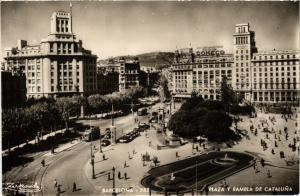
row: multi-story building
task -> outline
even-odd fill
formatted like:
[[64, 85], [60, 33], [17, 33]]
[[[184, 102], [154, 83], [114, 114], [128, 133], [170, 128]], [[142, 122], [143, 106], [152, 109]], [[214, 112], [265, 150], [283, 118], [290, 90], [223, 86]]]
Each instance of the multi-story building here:
[[251, 61], [253, 54], [257, 52], [255, 40], [255, 35], [254, 31], [251, 31], [249, 24], [237, 24], [235, 27], [235, 32], [233, 35], [234, 40], [233, 41], [234, 45], [233, 46], [234, 61], [233, 70], [233, 79], [232, 81], [233, 89], [242, 95], [246, 100], [250, 100], [251, 90], [251, 71], [250, 73], [251, 65]]
[[175, 59], [172, 67], [173, 73], [173, 96], [179, 98], [190, 97], [193, 92], [199, 94], [205, 99], [220, 99], [220, 80], [224, 75], [228, 80], [228, 84], [231, 84], [234, 90], [243, 97], [245, 101], [260, 103], [299, 103], [300, 91], [300, 69], [299, 60], [300, 56], [299, 51], [282, 51], [258, 52], [256, 47], [254, 31], [251, 31], [249, 24], [237, 24], [233, 36], [233, 54], [227, 54], [223, 51], [213, 47], [205, 47], [200, 51], [193, 53], [193, 49], [188, 49], [188, 51], [175, 51]]
[[299, 60], [300, 56], [299, 51], [275, 51], [263, 52], [259, 52], [254, 54], [251, 64], [252, 82], [252, 92], [253, 96], [251, 100], [256, 103], [295, 103], [299, 102], [300, 88], [300, 69]]
[[57, 11], [52, 14], [51, 19], [51, 29], [50, 33], [46, 39], [43, 39], [39, 45], [28, 45], [27, 41], [21, 40], [18, 41], [18, 46], [13, 48], [9, 48], [5, 50], [5, 70], [20, 70], [25, 73], [26, 79], [27, 97], [35, 97], [50, 96], [54, 97], [59, 96], [66, 96], [75, 94], [88, 95], [97, 92], [96, 63], [97, 56], [93, 55], [90, 50], [85, 50], [82, 46], [82, 41], [77, 39], [72, 30], [72, 12]]
[[98, 70], [103, 73], [109, 72], [107, 73], [117, 72], [119, 76], [118, 79], [118, 91], [122, 92], [134, 86], [139, 86], [140, 84], [140, 79], [139, 74], [140, 76], [140, 65], [138, 59], [139, 58], [130, 59], [126, 59], [122, 57], [118, 59], [117, 60], [113, 59], [108, 60], [107, 64], [103, 66], [103, 65], [98, 67]]
[[26, 101], [26, 79], [24, 74], [19, 72], [12, 73], [11, 71], [1, 71], [1, 104], [2, 108], [9, 108], [13, 107], [22, 106]]
[[173, 94], [175, 99], [185, 98], [190, 97], [193, 92], [201, 96], [205, 99], [214, 99], [212, 100], [220, 99], [220, 86], [222, 78], [226, 77], [230, 85], [232, 78], [232, 74], [233, 54], [226, 54], [224, 50], [219, 50], [220, 46], [215, 47], [206, 47], [200, 48], [194, 53], [192, 48], [186, 49], [179, 52], [177, 49], [175, 52], [175, 63], [172, 67], [173, 75]]

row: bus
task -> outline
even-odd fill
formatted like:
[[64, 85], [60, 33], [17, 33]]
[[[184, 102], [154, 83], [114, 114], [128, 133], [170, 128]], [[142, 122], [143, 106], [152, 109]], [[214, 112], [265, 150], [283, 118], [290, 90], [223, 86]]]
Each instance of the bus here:
[[137, 114], [138, 116], [142, 116], [147, 114], [147, 108], [140, 108], [139, 110], [138, 108]]

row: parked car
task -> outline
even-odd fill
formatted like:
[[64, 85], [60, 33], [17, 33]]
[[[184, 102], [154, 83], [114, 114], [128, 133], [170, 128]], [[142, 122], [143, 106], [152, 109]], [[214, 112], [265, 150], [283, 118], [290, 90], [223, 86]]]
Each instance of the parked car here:
[[119, 144], [120, 143], [127, 143], [133, 140], [132, 139], [130, 136], [126, 135], [123, 136], [118, 139]]
[[142, 133], [144, 130], [151, 128], [150, 127], [149, 125], [145, 123], [141, 123], [140, 125], [139, 123], [139, 129]]

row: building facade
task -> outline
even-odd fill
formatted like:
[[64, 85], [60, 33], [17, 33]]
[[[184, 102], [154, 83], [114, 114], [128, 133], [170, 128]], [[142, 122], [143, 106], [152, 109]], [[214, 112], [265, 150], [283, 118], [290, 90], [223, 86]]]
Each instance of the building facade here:
[[192, 48], [185, 49], [180, 51], [175, 51], [175, 63], [172, 67], [173, 77], [173, 97], [176, 99], [186, 98], [191, 97], [192, 93], [195, 93], [201, 96], [205, 99], [214, 99], [212, 100], [220, 99], [220, 87], [222, 78], [225, 77], [227, 78], [229, 84], [231, 84], [232, 77], [233, 55], [231, 54], [226, 54], [224, 50], [220, 50], [220, 45], [215, 47], [206, 47], [200, 48], [194, 53]]
[[233, 54], [227, 54], [223, 51], [218, 49], [218, 47], [203, 47], [201, 50], [194, 53], [192, 48], [186, 49], [180, 51], [176, 50], [174, 62], [172, 66], [172, 77], [173, 87], [172, 92], [174, 98], [181, 98], [190, 97], [192, 93], [196, 93], [206, 99], [210, 99], [215, 100], [220, 99], [220, 82], [223, 77], [227, 77], [227, 83], [232, 86], [233, 90], [242, 96], [246, 102], [262, 103], [273, 104], [278, 103], [299, 104], [300, 90], [300, 67], [299, 63], [300, 55], [299, 51], [280, 51], [258, 52], [255, 41], [255, 33], [250, 28], [250, 24], [237, 24], [233, 36]]
[[255, 53], [252, 60], [251, 64], [252, 82], [252, 92], [253, 96], [251, 100], [256, 103], [266, 103], [270, 104], [281, 103], [292, 103], [296, 104], [299, 103], [300, 79], [300, 69], [299, 60], [300, 56], [298, 51], [279, 51], [273, 50], [275, 51], [263, 52]]
[[251, 84], [250, 86], [251, 80], [251, 61], [254, 53], [258, 52], [257, 51], [255, 40], [255, 32], [250, 30], [250, 24], [237, 24], [235, 27], [235, 32], [233, 35], [233, 51], [234, 57], [233, 72], [233, 76], [232, 85], [234, 90], [239, 93], [247, 100], [251, 100]]
[[88, 95], [97, 92], [96, 64], [97, 56], [93, 55], [90, 50], [85, 50], [82, 46], [82, 41], [77, 39], [72, 30], [72, 13], [61, 11], [57, 11], [52, 14], [51, 19], [51, 29], [50, 33], [46, 39], [43, 39], [39, 45], [28, 45], [27, 41], [19, 40], [17, 47], [5, 49], [5, 69], [14, 71], [19, 70], [25, 74], [26, 78], [27, 97], [33, 97], [37, 98], [45, 96], [45, 97], [70, 96], [75, 94]]
[[[118, 59], [109, 59], [107, 63], [105, 65], [99, 66], [98, 67], [98, 73], [103, 73], [101, 74], [110, 73], [118, 73], [118, 79], [114, 78], [114, 81], [110, 81], [114, 83], [118, 82], [118, 90], [116, 91], [124, 92], [125, 90], [130, 88], [134, 86], [139, 86], [140, 84], [140, 66], [138, 58], [130, 59], [126, 59], [122, 57]], [[101, 90], [100, 88], [99, 91]]]

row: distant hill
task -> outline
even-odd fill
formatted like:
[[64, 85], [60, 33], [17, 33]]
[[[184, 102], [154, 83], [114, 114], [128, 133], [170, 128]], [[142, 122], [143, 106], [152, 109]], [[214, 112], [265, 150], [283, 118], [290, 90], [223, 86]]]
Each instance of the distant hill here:
[[[130, 59], [136, 57], [138, 57], [140, 62], [140, 65], [143, 66], [149, 67], [149, 66], [158, 68], [158, 69], [162, 67], [164, 64], [164, 66], [168, 66], [172, 64], [174, 57], [174, 53], [170, 52], [149, 52], [151, 53], [146, 53], [140, 54], [133, 56], [134, 55], [125, 56], [125, 58]], [[106, 60], [101, 60], [98, 62], [105, 64], [105, 61], [106, 63], [108, 59], [104, 59]], [[116, 56], [118, 57], [113, 57], [113, 59], [117, 59], [121, 57], [122, 56]]]

